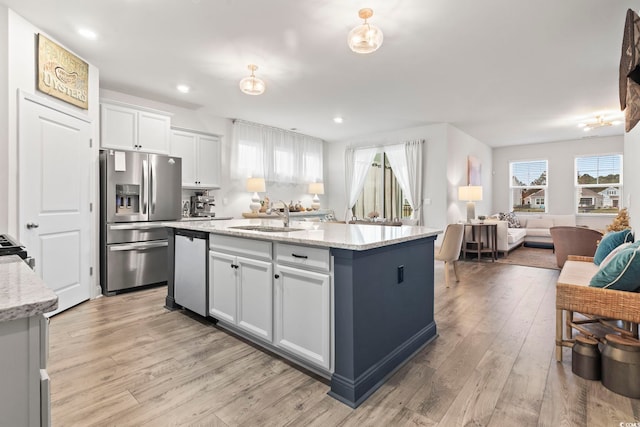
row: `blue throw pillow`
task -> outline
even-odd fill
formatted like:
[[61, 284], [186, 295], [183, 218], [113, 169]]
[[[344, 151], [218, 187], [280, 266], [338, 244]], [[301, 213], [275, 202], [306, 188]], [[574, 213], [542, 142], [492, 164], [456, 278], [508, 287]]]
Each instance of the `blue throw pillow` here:
[[619, 231], [606, 233], [597, 247], [594, 257], [594, 264], [599, 265], [611, 251], [623, 243], [634, 242], [634, 237], [631, 228]]
[[616, 290], [631, 291], [640, 291], [640, 242], [637, 242], [622, 250], [616, 255], [593, 276], [590, 282], [590, 286]]

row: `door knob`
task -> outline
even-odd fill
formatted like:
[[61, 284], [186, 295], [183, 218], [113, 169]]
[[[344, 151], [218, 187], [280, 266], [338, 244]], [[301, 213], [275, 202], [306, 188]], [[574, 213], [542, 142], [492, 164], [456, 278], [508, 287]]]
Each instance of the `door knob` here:
[[37, 228], [39, 227], [39, 224], [30, 222], [26, 224], [26, 228], [28, 229]]

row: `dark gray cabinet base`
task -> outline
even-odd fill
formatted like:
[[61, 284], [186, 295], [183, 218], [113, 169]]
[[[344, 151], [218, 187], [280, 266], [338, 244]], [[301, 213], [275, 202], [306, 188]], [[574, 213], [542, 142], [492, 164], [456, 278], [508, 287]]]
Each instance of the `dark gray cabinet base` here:
[[331, 380], [331, 396], [355, 408], [384, 383], [386, 379], [424, 346], [436, 337], [437, 331], [434, 319], [434, 275], [433, 250], [434, 236], [366, 251], [352, 251], [340, 249], [331, 249], [334, 257], [335, 321], [334, 337], [335, 347], [335, 370]]

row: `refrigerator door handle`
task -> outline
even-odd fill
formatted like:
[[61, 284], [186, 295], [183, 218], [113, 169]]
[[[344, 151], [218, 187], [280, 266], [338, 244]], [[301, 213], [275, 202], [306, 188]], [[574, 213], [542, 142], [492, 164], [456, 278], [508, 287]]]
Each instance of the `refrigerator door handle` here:
[[150, 161], [150, 174], [149, 191], [151, 198], [150, 202], [151, 206], [151, 214], [155, 214], [155, 209], [157, 194], [155, 182], [155, 172], [154, 163]]
[[147, 198], [145, 194], [145, 189], [147, 173], [147, 160], [143, 160], [142, 163], [142, 167], [141, 188], [141, 198], [143, 202], [142, 211], [142, 213], [146, 215], [147, 213]]
[[163, 241], [165, 242], [149, 243], [126, 244], [124, 245], [121, 244], [109, 246], [109, 250], [113, 252], [116, 251], [125, 251], [140, 250], [144, 250], [162, 247], [167, 247], [169, 242]]
[[156, 224], [150, 223], [152, 224], [131, 223], [133, 224], [126, 224], [108, 225], [108, 230], [139, 230], [160, 229], [166, 227], [160, 224]]

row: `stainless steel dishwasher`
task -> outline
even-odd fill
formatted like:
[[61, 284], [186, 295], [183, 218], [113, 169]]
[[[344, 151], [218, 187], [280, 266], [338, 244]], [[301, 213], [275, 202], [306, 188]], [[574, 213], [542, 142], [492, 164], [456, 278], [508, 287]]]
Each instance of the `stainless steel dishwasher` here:
[[175, 302], [185, 308], [196, 313], [206, 317], [208, 313], [208, 287], [207, 283], [208, 271], [208, 233], [186, 230], [177, 230], [175, 236], [175, 253], [174, 294]]

